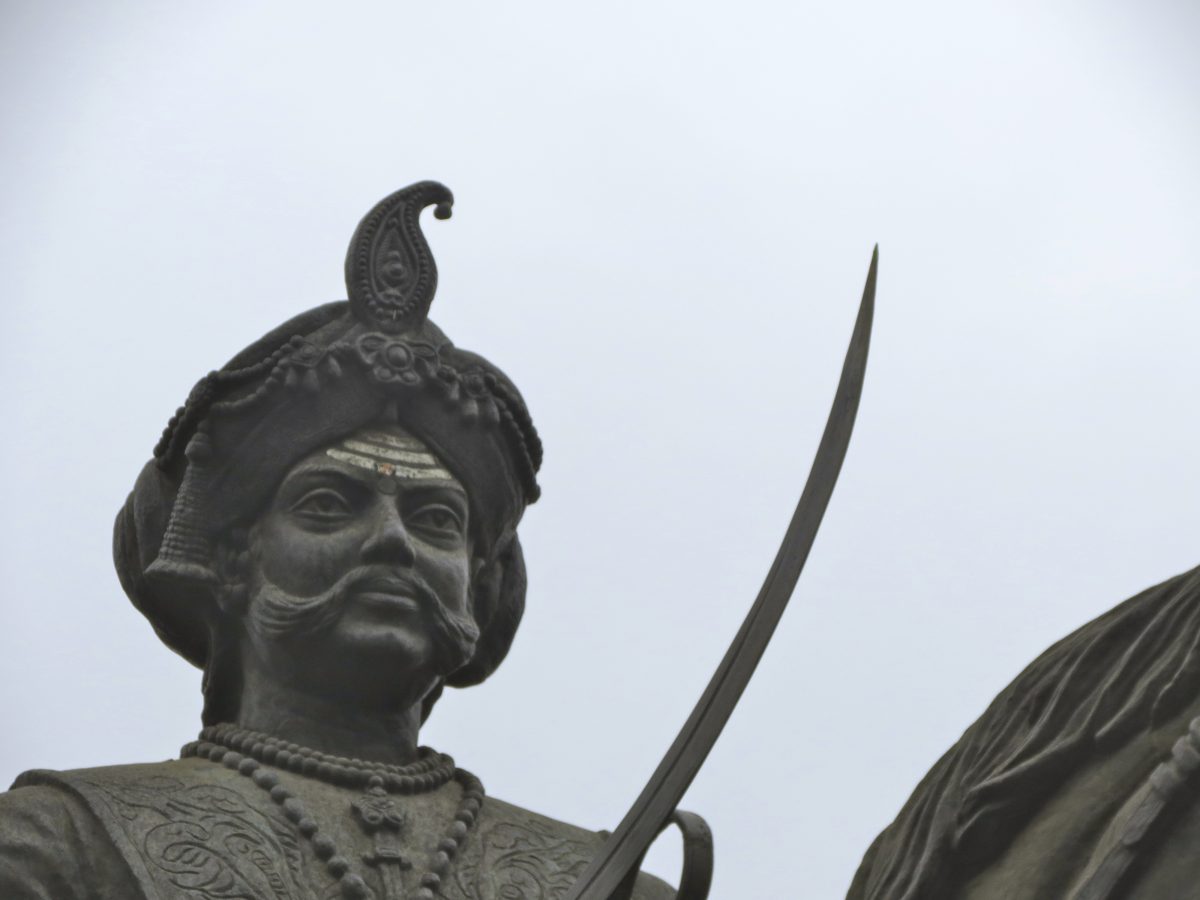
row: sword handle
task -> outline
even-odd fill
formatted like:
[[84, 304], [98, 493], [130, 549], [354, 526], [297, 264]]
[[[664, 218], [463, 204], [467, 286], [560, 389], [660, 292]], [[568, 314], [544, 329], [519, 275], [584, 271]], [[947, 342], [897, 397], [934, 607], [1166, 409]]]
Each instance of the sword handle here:
[[707, 900], [711, 885], [714, 861], [713, 833], [707, 823], [700, 815], [676, 809], [666, 824], [677, 825], [683, 840], [683, 864], [676, 900]]
[[[658, 831], [658, 837], [671, 825], [678, 827], [683, 841], [683, 860], [679, 885], [674, 900], [707, 900], [710, 891], [714, 862], [713, 834], [706, 821], [698, 814], [676, 809]], [[608, 900], [631, 900], [644, 857], [644, 852]], [[601, 830], [600, 834], [607, 838], [611, 833]]]

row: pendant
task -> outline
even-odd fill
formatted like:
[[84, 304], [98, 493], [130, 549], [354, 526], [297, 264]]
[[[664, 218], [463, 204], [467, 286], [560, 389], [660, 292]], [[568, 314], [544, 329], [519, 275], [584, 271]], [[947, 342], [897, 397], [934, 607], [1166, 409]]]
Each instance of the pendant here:
[[411, 862], [401, 852], [400, 836], [409, 821], [407, 815], [396, 803], [384, 788], [382, 778], [374, 776], [370, 780], [362, 796], [351, 804], [354, 815], [365, 833], [373, 838], [374, 846], [371, 852], [363, 854], [363, 861], [380, 872], [386, 900], [406, 900], [401, 873], [413, 867]]

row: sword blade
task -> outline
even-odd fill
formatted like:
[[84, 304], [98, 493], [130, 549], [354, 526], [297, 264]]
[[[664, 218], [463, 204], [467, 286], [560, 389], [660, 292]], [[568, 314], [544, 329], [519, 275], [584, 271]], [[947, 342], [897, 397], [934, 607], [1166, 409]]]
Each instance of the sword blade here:
[[608, 900], [653, 842], [705, 761], [757, 666], [789, 600], [809, 554], [844, 461], [861, 397], [873, 318], [879, 246], [874, 248], [860, 307], [828, 420], [805, 486], [779, 550], [752, 607], [695, 708], [633, 806], [573, 886], [566, 900]]

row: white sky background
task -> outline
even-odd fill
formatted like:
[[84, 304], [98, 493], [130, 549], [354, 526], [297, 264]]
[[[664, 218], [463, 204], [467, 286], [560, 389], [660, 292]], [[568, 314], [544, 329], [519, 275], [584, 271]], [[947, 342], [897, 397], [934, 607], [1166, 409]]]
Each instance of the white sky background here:
[[[458, 196], [453, 220], [425, 223], [442, 275], [432, 317], [460, 344], [499, 362], [522, 388], [545, 440], [544, 496], [522, 526], [531, 579], [527, 617], [509, 660], [488, 685], [444, 698], [424, 738], [479, 774], [492, 794], [591, 828], [613, 828], [670, 742], [737, 627], [776, 549], [823, 427], [874, 241], [882, 245], [877, 324], [859, 426], [811, 562], [764, 663], [686, 801], [715, 827], [718, 865], [714, 897], [841, 898], [864, 851], [928, 768], [1018, 670], [1055, 639], [1134, 592], [1197, 563], [1200, 222], [1200, 9], [1188, 1], [917, 3], [704, 3], [208, 4], [5, 2], [0, 20], [0, 279], [4, 325], [0, 529], [0, 781], [31, 767], [63, 768], [171, 757], [199, 726], [199, 674], [159, 645], [120, 591], [109, 558], [111, 520], [170, 415], [196, 379], [286, 317], [343, 294], [342, 253], [358, 218], [392, 189], [422, 178], [442, 179]], [[648, 866], [674, 882], [678, 855], [667, 838]]]

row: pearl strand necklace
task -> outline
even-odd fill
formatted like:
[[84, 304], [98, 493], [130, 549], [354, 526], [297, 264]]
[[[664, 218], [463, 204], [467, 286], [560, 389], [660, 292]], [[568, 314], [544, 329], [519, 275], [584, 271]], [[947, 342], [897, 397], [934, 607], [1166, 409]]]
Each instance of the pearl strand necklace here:
[[480, 779], [466, 771], [455, 767], [450, 757], [422, 747], [420, 759], [406, 767], [334, 757], [231, 725], [219, 725], [203, 729], [200, 740], [185, 745], [180, 756], [206, 758], [248, 778], [266, 792], [309, 843], [347, 900], [365, 900], [372, 894], [364, 878], [352, 870], [348, 859], [339, 853], [332, 839], [321, 831], [298, 798], [280, 783], [278, 774], [264, 766], [273, 765], [339, 786], [361, 786], [366, 789], [365, 804], [353, 804], [369, 833], [381, 825], [388, 813], [380, 812], [388, 803], [388, 793], [413, 794], [430, 792], [454, 779], [464, 790], [451, 824], [428, 859], [427, 870], [421, 875], [412, 900], [434, 900], [467, 835], [477, 819], [485, 793]]
[[217, 744], [251, 757], [262, 763], [337, 785], [348, 787], [364, 787], [372, 776], [381, 776], [388, 792], [408, 795], [429, 792], [449, 782], [455, 773], [454, 759], [426, 747], [419, 748], [417, 760], [404, 766], [366, 761], [327, 754], [284, 741], [278, 738], [232, 725], [223, 724], [204, 728], [200, 734], [200, 740]]

